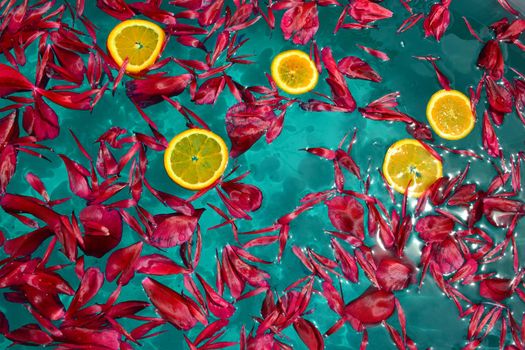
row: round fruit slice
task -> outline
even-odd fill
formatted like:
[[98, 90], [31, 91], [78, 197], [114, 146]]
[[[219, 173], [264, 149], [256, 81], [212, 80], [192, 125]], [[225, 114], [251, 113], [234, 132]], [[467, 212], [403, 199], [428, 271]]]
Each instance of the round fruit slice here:
[[298, 50], [288, 50], [277, 55], [273, 60], [271, 66], [271, 74], [278, 87], [290, 94], [302, 94], [311, 90], [316, 86], [318, 79], [318, 72], [314, 63], [306, 53]]
[[213, 184], [217, 179], [221, 177], [226, 168], [228, 160], [228, 149], [223, 139], [209, 130], [195, 128], [187, 130], [175, 136], [170, 142], [164, 154], [164, 165], [167, 173], [171, 179], [182, 187], [193, 190], [197, 190], [205, 188]]
[[385, 156], [383, 166], [383, 173], [388, 183], [397, 191], [404, 194], [409, 184], [408, 195], [412, 197], [419, 197], [432, 184], [438, 179], [442, 177], [442, 165], [441, 161], [437, 159], [418, 141], [414, 139], [403, 139], [390, 146]]
[[426, 115], [432, 128], [441, 138], [452, 140], [458, 140], [464, 138], [474, 129], [475, 119], [472, 113], [471, 106], [469, 98], [459, 91], [455, 90], [440, 90], [432, 95], [427, 105]]
[[161, 27], [154, 23], [143, 20], [134, 19], [124, 21], [113, 28], [108, 37], [107, 42], [107, 47], [110, 54], [117, 64], [121, 66], [127, 57], [129, 59], [126, 68], [127, 73], [137, 73], [153, 65], [158, 57], [162, 48], [165, 38], [165, 34]]

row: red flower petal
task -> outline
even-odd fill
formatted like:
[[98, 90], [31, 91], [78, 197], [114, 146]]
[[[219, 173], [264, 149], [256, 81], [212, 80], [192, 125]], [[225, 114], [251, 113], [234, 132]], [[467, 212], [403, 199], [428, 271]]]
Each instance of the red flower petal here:
[[395, 307], [395, 296], [389, 291], [370, 289], [354, 300], [345, 306], [344, 311], [343, 311], [345, 315], [349, 315], [364, 324], [367, 325], [377, 324], [389, 318], [393, 314]]
[[330, 221], [338, 230], [349, 233], [361, 240], [364, 240], [364, 210], [362, 204], [352, 197], [348, 196], [339, 196], [325, 202], [328, 208], [328, 213]]
[[206, 318], [202, 311], [194, 301], [178, 293], [157, 281], [148, 277], [141, 282], [148, 297], [157, 310], [161, 317], [172, 324], [177, 328], [183, 330], [188, 330], [194, 327], [199, 322], [205, 325], [208, 323]]
[[440, 242], [446, 239], [452, 232], [454, 228], [455, 224], [453, 220], [447, 217], [439, 215], [429, 215], [418, 220], [415, 229], [419, 234], [420, 238], [427, 242]]

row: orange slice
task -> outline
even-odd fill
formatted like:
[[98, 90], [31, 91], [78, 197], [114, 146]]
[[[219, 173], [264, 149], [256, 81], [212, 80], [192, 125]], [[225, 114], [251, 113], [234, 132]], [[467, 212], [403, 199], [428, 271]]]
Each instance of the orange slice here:
[[437, 159], [415, 139], [403, 139], [390, 146], [385, 156], [383, 166], [383, 173], [388, 183], [397, 191], [404, 194], [409, 184], [408, 191], [408, 195], [412, 197], [419, 197], [432, 184], [438, 179], [442, 177], [442, 165], [441, 161]]
[[303, 94], [313, 89], [316, 85], [318, 81], [318, 72], [314, 63], [306, 53], [298, 50], [288, 50], [277, 55], [273, 60], [271, 66], [271, 75], [278, 87], [290, 94]]
[[442, 138], [450, 140], [458, 140], [464, 138], [474, 129], [475, 119], [472, 113], [471, 106], [469, 98], [459, 91], [455, 90], [441, 90], [432, 95], [427, 105], [426, 114], [429, 122], [433, 130]]
[[144, 20], [134, 19], [124, 21], [113, 28], [108, 37], [107, 42], [107, 47], [110, 54], [117, 64], [121, 66], [127, 57], [129, 60], [125, 70], [129, 73], [137, 73], [149, 67], [154, 64], [160, 54], [165, 38], [165, 34], [161, 27], [154, 23]]
[[164, 166], [169, 177], [175, 182], [186, 189], [197, 190], [205, 188], [211, 185], [222, 176], [226, 168], [228, 160], [228, 149], [223, 139], [219, 136], [208, 130], [195, 128], [187, 130], [175, 136], [170, 142], [164, 154]]

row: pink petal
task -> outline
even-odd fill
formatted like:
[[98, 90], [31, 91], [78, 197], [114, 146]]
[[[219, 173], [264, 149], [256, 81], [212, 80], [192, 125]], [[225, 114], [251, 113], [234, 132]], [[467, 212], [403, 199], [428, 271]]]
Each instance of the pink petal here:
[[262, 193], [260, 189], [252, 185], [237, 182], [229, 181], [221, 184], [221, 188], [228, 194], [230, 200], [237, 206], [243, 210], [251, 212], [259, 209], [262, 203]]

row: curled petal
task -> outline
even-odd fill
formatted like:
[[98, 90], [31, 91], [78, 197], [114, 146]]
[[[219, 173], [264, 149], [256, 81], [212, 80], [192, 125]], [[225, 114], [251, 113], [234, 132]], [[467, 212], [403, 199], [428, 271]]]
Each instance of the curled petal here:
[[490, 75], [494, 80], [498, 80], [502, 78], [504, 71], [504, 62], [503, 57], [499, 43], [495, 40], [489, 40], [485, 45], [480, 53], [478, 57], [477, 64], [478, 66], [487, 70]]
[[362, 240], [364, 239], [364, 210], [362, 204], [352, 197], [348, 196], [339, 196], [325, 202], [328, 208], [328, 213], [330, 221], [338, 230], [349, 233]]
[[455, 224], [453, 220], [447, 217], [439, 215], [430, 215], [423, 218], [419, 219], [414, 229], [419, 233], [420, 238], [427, 242], [440, 242], [444, 240], [451, 234]]
[[149, 238], [151, 244], [156, 247], [163, 248], [167, 248], [183, 244], [184, 243], [191, 239], [196, 228], [199, 219], [199, 215], [194, 216], [178, 215], [171, 215], [158, 223], [158, 225]]
[[5, 193], [7, 186], [15, 172], [17, 163], [17, 151], [13, 145], [8, 145], [0, 151], [0, 195]]
[[434, 36], [438, 42], [439, 41], [448, 27], [450, 21], [450, 17], [449, 6], [450, 0], [442, 0], [441, 3], [433, 5], [428, 15], [425, 19], [423, 25], [425, 32], [425, 36]]
[[111, 283], [119, 274], [118, 283], [120, 285], [126, 285], [134, 275], [135, 268], [138, 259], [142, 250], [142, 241], [133, 245], [114, 251], [107, 260], [106, 267], [106, 279]]
[[446, 274], [453, 272], [460, 268], [464, 262], [464, 258], [457, 244], [453, 238], [448, 238], [442, 242], [436, 247], [436, 251], [434, 257], [440, 269], [441, 273]]
[[231, 106], [226, 115], [226, 129], [232, 144], [230, 152], [231, 157], [236, 158], [250, 148], [265, 132], [270, 126], [272, 120], [276, 118], [273, 110], [262, 106], [254, 106], [242, 103]]
[[87, 255], [91, 255], [97, 257], [101, 257], [119, 244], [122, 236], [122, 222], [121, 217], [118, 211], [109, 208], [102, 205], [92, 205], [81, 210], [79, 218], [85, 230], [84, 242], [85, 242], [84, 250]]
[[260, 189], [255, 186], [247, 184], [236, 182], [228, 181], [221, 184], [222, 189], [228, 194], [229, 198], [234, 204], [240, 208], [245, 211], [255, 211], [259, 209], [262, 203], [262, 193]]
[[281, 22], [281, 27], [285, 40], [289, 40], [293, 36], [292, 40], [294, 44], [304, 45], [313, 38], [319, 27], [318, 13], [316, 3], [314, 2], [302, 2], [304, 3], [299, 3], [286, 11], [283, 16]]
[[504, 113], [508, 113], [512, 112], [513, 101], [513, 97], [510, 91], [508, 90], [502, 85], [497, 84], [489, 75], [485, 78], [487, 97], [488, 101], [491, 109], [498, 112]]
[[482, 130], [482, 136], [483, 146], [489, 155], [493, 157], [501, 157], [502, 153], [499, 141], [492, 124], [488, 116], [488, 112], [486, 110], [483, 117]]
[[349, 56], [342, 59], [338, 62], [338, 68], [340, 72], [347, 76], [351, 78], [368, 80], [376, 82], [381, 82], [382, 79], [380, 75], [370, 67], [370, 65], [361, 59], [357, 57], [353, 56]]
[[194, 78], [189, 74], [183, 74], [178, 76], [166, 77], [156, 75], [154, 76], [149, 76], [144, 79], [137, 79], [126, 82], [126, 94], [134, 103], [143, 108], [163, 101], [163, 96], [169, 97], [181, 94]]
[[359, 0], [351, 2], [348, 11], [349, 15], [357, 21], [363, 24], [366, 24], [375, 21], [392, 17], [393, 12], [387, 9], [376, 3], [369, 0]]

